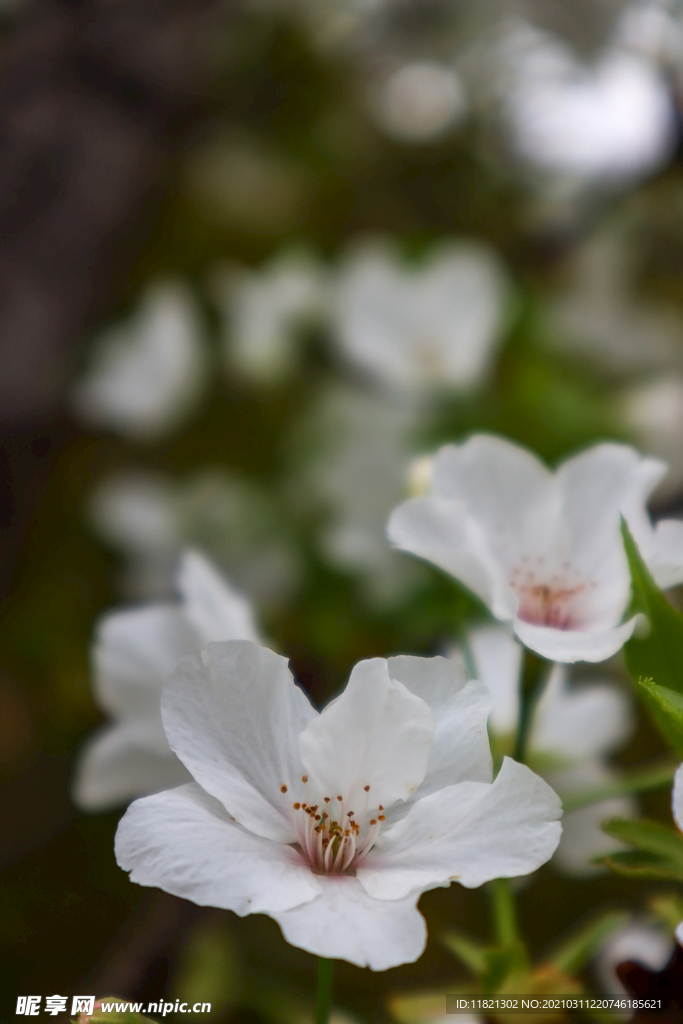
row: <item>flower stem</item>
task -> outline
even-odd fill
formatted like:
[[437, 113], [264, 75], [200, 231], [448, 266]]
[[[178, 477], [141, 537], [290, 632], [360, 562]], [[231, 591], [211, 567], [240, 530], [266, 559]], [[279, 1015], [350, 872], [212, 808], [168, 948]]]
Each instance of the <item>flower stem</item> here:
[[529, 651], [525, 651], [524, 669], [520, 687], [520, 705], [517, 734], [514, 750], [512, 755], [515, 760], [521, 763], [525, 761], [527, 742], [531, 726], [535, 700], [538, 694], [544, 663]]
[[509, 880], [505, 878], [497, 878], [490, 883], [491, 901], [494, 929], [497, 943], [504, 946], [514, 945], [519, 939], [518, 934], [515, 901]]
[[334, 962], [332, 959], [318, 958], [317, 981], [316, 1024], [328, 1024], [329, 1020], [332, 997]]

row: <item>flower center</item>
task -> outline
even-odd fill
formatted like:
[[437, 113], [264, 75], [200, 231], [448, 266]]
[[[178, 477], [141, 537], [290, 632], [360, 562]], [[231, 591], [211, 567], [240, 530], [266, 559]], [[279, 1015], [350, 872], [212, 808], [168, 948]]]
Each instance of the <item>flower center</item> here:
[[[334, 874], [351, 873], [372, 848], [381, 830], [385, 818], [383, 805], [373, 808], [370, 802], [370, 786], [366, 784], [359, 812], [347, 806], [341, 795], [324, 796], [316, 803], [309, 803], [305, 800], [289, 803], [290, 814], [297, 832], [299, 845], [314, 872], [322, 874]], [[308, 776], [304, 775], [301, 780], [307, 790]], [[287, 794], [289, 789], [284, 783], [280, 793]]]
[[556, 572], [548, 567], [542, 555], [533, 560], [526, 555], [512, 570], [508, 583], [519, 599], [518, 617], [525, 622], [565, 630], [580, 628], [585, 617], [582, 598], [589, 590], [595, 589], [596, 583], [587, 583], [580, 572], [573, 570], [570, 563], [564, 562]]

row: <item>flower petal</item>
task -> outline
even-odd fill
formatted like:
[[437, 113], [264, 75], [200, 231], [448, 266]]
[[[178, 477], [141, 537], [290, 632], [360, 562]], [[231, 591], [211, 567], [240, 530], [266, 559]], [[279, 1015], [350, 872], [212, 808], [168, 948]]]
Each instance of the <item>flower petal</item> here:
[[417, 909], [415, 897], [386, 901], [372, 899], [355, 878], [347, 876], [319, 876], [317, 880], [322, 888], [321, 895], [313, 901], [284, 912], [270, 913], [280, 926], [286, 940], [293, 945], [325, 958], [340, 959], [378, 971], [417, 960], [424, 950], [426, 942], [426, 927], [424, 919]]
[[453, 879], [470, 889], [494, 878], [528, 874], [549, 859], [559, 843], [561, 832], [561, 803], [554, 791], [527, 767], [506, 757], [494, 784], [464, 782], [425, 797], [413, 806], [409, 814], [380, 837], [375, 847], [358, 869], [357, 876], [368, 893], [379, 899], [400, 899], [409, 893], [448, 885]]
[[232, 910], [239, 915], [285, 910], [315, 898], [320, 891], [320, 885], [296, 849], [255, 836], [232, 821], [222, 806], [194, 783], [135, 801], [119, 823], [115, 843], [116, 860], [136, 884], [156, 887], [200, 905]]
[[658, 586], [664, 590], [683, 583], [683, 521], [677, 520], [664, 520], [657, 523], [654, 532], [654, 544], [651, 554], [644, 548], [643, 553], [654, 578]]
[[610, 752], [626, 740], [632, 731], [634, 723], [630, 703], [625, 693], [616, 686], [604, 681], [585, 682], [580, 686], [570, 686], [565, 666], [556, 663], [553, 667], [534, 711], [529, 743], [535, 754], [546, 753], [570, 760], [581, 760]]
[[482, 683], [467, 680], [464, 669], [452, 660], [440, 657], [428, 658], [400, 656], [387, 660], [390, 677], [400, 682], [429, 705], [435, 717], [435, 733], [424, 779], [410, 799], [411, 803], [432, 792], [463, 781], [491, 782], [493, 773], [492, 761], [486, 724], [491, 704], [490, 696]]
[[298, 784], [304, 770], [299, 755], [299, 735], [310, 721], [318, 716], [304, 694], [294, 683], [285, 658], [247, 640], [234, 640], [208, 645], [202, 652], [202, 663], [190, 658], [180, 665], [164, 689], [162, 700], [162, 717], [170, 745], [203, 788], [222, 803], [239, 822], [260, 836], [287, 843], [296, 839], [289, 812], [291, 792], [282, 795], [280, 786]]
[[474, 664], [474, 676], [486, 686], [492, 697], [492, 708], [489, 722], [494, 733], [503, 736], [516, 732], [519, 716], [520, 684], [523, 650], [522, 646], [517, 642], [508, 626], [488, 625], [470, 631], [466, 641]]
[[679, 829], [683, 832], [683, 765], [681, 765], [676, 772], [672, 792], [672, 812], [674, 820]]
[[228, 583], [200, 552], [190, 550], [183, 553], [177, 576], [177, 585], [183, 600], [183, 609], [188, 620], [197, 632], [200, 647], [208, 643], [238, 639], [247, 639], [259, 644], [260, 638], [255, 624], [253, 611], [250, 602]]
[[637, 615], [623, 624], [609, 628], [580, 630], [564, 630], [532, 624], [519, 619], [514, 620], [514, 630], [524, 645], [547, 659], [559, 662], [572, 663], [579, 661], [601, 662], [618, 652], [633, 633], [637, 620]]
[[370, 785], [372, 805], [390, 804], [397, 800], [406, 800], [423, 780], [435, 730], [433, 714], [424, 700], [414, 695], [402, 684], [391, 679], [385, 659], [376, 658], [356, 664], [344, 691], [310, 722], [300, 738], [301, 758], [314, 784], [321, 788], [317, 797], [342, 795], [346, 804], [368, 800], [364, 788]]
[[146, 722], [117, 724], [100, 732], [89, 741], [82, 752], [77, 766], [73, 789], [73, 797], [78, 806], [89, 811], [105, 810], [144, 795], [175, 787], [189, 781], [191, 777], [185, 768], [169, 748], [159, 720], [159, 729], [152, 732]]
[[161, 729], [159, 705], [162, 688], [167, 678], [181, 659], [197, 651], [196, 642], [179, 609], [175, 607], [159, 604], [105, 615], [98, 624], [94, 652], [96, 694], [101, 707], [118, 718], [147, 718], [156, 721]]
[[[387, 529], [389, 539], [393, 545], [431, 562], [463, 583], [489, 607], [493, 607], [496, 591], [500, 584], [500, 568], [492, 559], [480, 527], [469, 516], [464, 502], [436, 497], [417, 497], [404, 502], [391, 514]], [[505, 617], [512, 618], [512, 608]]]

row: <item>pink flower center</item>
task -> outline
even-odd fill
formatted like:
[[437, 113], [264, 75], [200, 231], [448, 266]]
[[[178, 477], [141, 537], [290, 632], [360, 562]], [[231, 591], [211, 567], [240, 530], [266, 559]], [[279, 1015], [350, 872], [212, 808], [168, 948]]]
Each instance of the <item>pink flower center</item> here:
[[596, 587], [595, 582], [587, 583], [580, 572], [573, 570], [569, 562], [563, 562], [559, 569], [554, 570], [546, 565], [546, 559], [542, 556], [532, 559], [526, 555], [512, 570], [509, 583], [519, 600], [517, 615], [520, 619], [531, 624], [547, 626], [563, 630], [582, 628], [586, 618], [585, 595]]
[[[304, 801], [289, 803], [290, 814], [298, 835], [298, 844], [314, 872], [320, 874], [333, 874], [352, 873], [360, 861], [369, 853], [381, 830], [385, 818], [383, 805], [370, 810], [370, 785], [364, 787], [363, 806], [359, 807], [359, 813], [345, 806], [344, 799], [339, 795], [322, 797], [318, 803], [308, 803]], [[287, 794], [289, 789], [284, 783], [280, 793]], [[304, 775], [301, 780], [306, 786], [309, 777]]]

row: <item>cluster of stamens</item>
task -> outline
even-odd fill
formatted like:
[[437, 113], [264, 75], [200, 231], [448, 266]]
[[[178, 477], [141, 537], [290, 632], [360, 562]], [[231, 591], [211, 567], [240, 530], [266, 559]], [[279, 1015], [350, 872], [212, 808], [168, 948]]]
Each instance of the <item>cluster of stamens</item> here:
[[510, 586], [519, 598], [518, 616], [521, 620], [534, 624], [548, 626], [558, 629], [570, 629], [580, 626], [582, 617], [578, 612], [577, 601], [582, 594], [591, 589], [595, 589], [596, 583], [587, 584], [578, 572], [572, 575], [570, 563], [563, 563], [560, 572], [549, 572], [545, 565], [546, 559], [542, 556], [533, 560], [526, 556], [513, 568], [510, 578]]
[[[321, 803], [309, 804], [304, 801], [296, 801], [290, 805], [293, 820], [295, 824], [301, 849], [316, 873], [339, 874], [352, 870], [369, 853], [381, 830], [385, 818], [383, 805], [379, 805], [376, 810], [369, 811], [369, 799], [370, 785], [365, 785], [364, 806], [361, 813], [346, 809], [342, 795], [323, 797]], [[284, 783], [281, 787], [281, 793], [286, 794], [289, 788]], [[308, 776], [304, 774], [301, 781], [308, 784]]]

